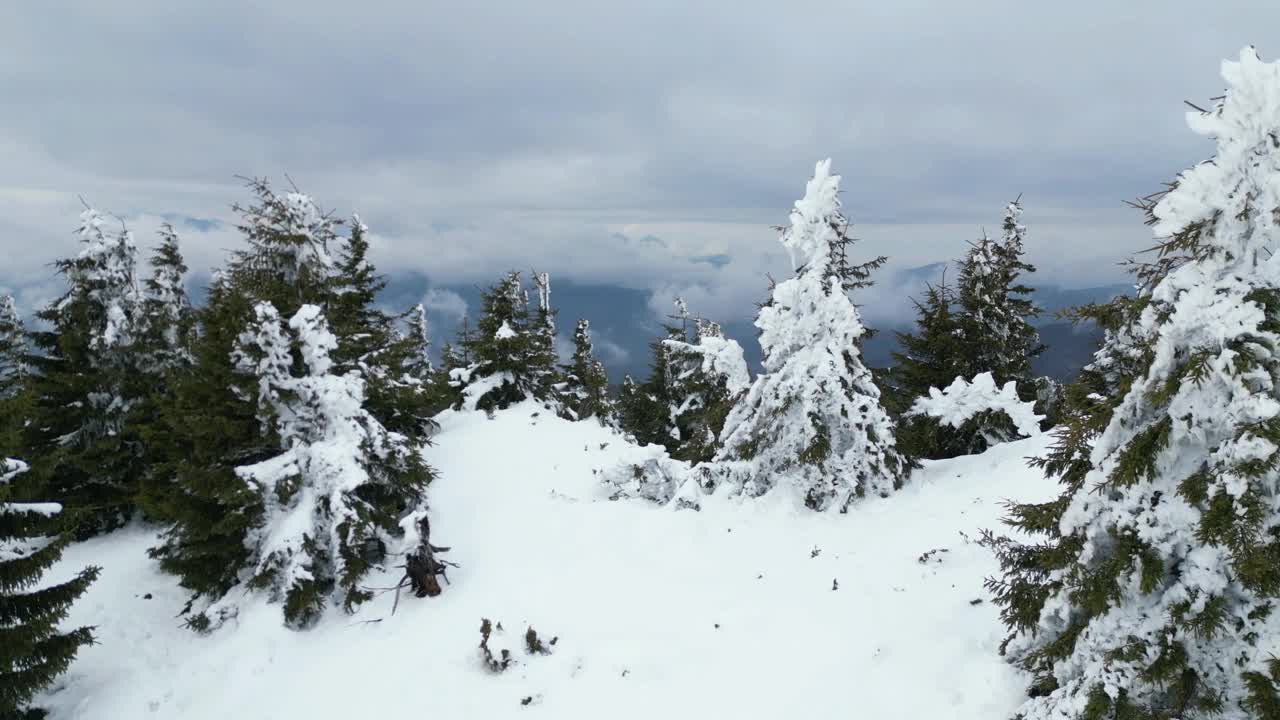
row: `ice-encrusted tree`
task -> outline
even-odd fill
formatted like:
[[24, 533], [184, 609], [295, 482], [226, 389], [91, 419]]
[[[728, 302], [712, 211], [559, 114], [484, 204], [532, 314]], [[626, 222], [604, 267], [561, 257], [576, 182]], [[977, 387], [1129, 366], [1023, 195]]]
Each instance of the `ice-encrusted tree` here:
[[71, 664], [80, 648], [94, 642], [92, 627], [60, 628], [70, 607], [87, 589], [98, 575], [98, 567], [87, 567], [70, 579], [50, 586], [42, 583], [43, 574], [59, 560], [70, 538], [61, 532], [57, 517], [62, 507], [55, 503], [12, 502], [11, 482], [27, 468], [23, 462], [0, 458], [0, 719], [33, 720], [45, 717], [45, 711], [28, 706], [37, 693], [51, 685]]
[[149, 386], [137, 369], [139, 335], [142, 331], [140, 291], [136, 279], [136, 251], [131, 232], [91, 208], [81, 213], [80, 250], [74, 257], [57, 260], [54, 265], [67, 281], [67, 292], [37, 313], [41, 326], [29, 333], [33, 352], [28, 356], [30, 416], [23, 439], [24, 451], [32, 460], [31, 477], [45, 495], [63, 503], [81, 536], [120, 527], [132, 512], [136, 486], [142, 473], [140, 446], [126, 420]]
[[574, 352], [570, 362], [564, 365], [562, 372], [564, 378], [561, 394], [565, 409], [572, 419], [579, 420], [595, 417], [603, 423], [613, 415], [613, 405], [608, 393], [608, 380], [604, 365], [595, 357], [588, 320], [578, 319], [574, 335]]
[[1033, 675], [1032, 696], [1018, 712], [1029, 720], [1100, 718], [1280, 718], [1280, 504], [1280, 392], [1280, 187], [1280, 63], [1263, 63], [1250, 47], [1235, 61], [1222, 64], [1228, 90], [1212, 109], [1187, 116], [1193, 130], [1216, 139], [1215, 157], [1180, 174], [1167, 191], [1143, 203], [1159, 242], [1158, 259], [1138, 267], [1139, 297], [1106, 308], [1108, 341], [1085, 376], [1090, 386], [1073, 388], [1058, 444], [1042, 464], [1065, 485], [1058, 500], [1011, 506], [1011, 524], [1041, 539], [1033, 545], [992, 538], [1004, 575], [990, 582], [1011, 632], [1005, 648], [1010, 659]]
[[685, 336], [681, 328], [664, 324], [665, 337], [652, 340], [649, 344], [651, 356], [649, 374], [646, 380], [638, 383], [629, 375], [625, 376], [620, 388], [617, 406], [619, 424], [622, 430], [629, 435], [640, 445], [661, 445], [670, 452], [675, 449], [679, 436], [671, 415], [672, 401], [671, 388], [670, 352], [665, 340], [679, 340]]
[[964, 332], [968, 376], [990, 371], [998, 385], [1016, 380], [1022, 399], [1034, 399], [1034, 379], [1031, 374], [1031, 360], [1045, 350], [1031, 321], [1040, 313], [1029, 297], [1033, 290], [1024, 284], [1022, 276], [1036, 269], [1024, 260], [1026, 227], [1021, 222], [1022, 209], [1020, 198], [1006, 205], [1001, 238], [995, 241], [985, 234], [974, 242], [960, 265], [958, 292], [961, 325]]
[[692, 323], [694, 336], [691, 340], [683, 329], [678, 337], [670, 337], [662, 341], [666, 357], [667, 413], [671, 439], [667, 446], [673, 458], [693, 463], [710, 461], [720, 448], [719, 435], [734, 403], [750, 385], [750, 377], [741, 346], [735, 341], [725, 337], [719, 324], [704, 318], [691, 318], [683, 300], [676, 298], [677, 309], [685, 327]]
[[932, 387], [899, 418], [898, 445], [915, 457], [947, 458], [965, 454], [979, 454], [994, 445], [1039, 434], [1043, 416], [1035, 414], [1034, 403], [1019, 398], [1015, 381], [1009, 381], [1002, 387], [997, 387], [990, 372], [975, 375], [971, 381], [959, 376], [944, 388]]
[[819, 162], [802, 198], [797, 202], [780, 240], [791, 258], [794, 276], [775, 285], [757, 317], [764, 369], [729, 414], [721, 435], [723, 448], [716, 458], [730, 479], [748, 495], [759, 495], [780, 484], [795, 488], [808, 507], [818, 510], [834, 507], [844, 511], [859, 497], [885, 496], [901, 486], [907, 468], [895, 445], [893, 424], [880, 403], [880, 393], [862, 360], [858, 342], [864, 331], [859, 312], [844, 289], [850, 281], [865, 281], [841, 263], [848, 224], [840, 210], [839, 176], [831, 174], [830, 159]]
[[[365, 380], [357, 370], [338, 374], [330, 355], [339, 346], [319, 307], [305, 304], [285, 323], [270, 303], [255, 306], [255, 323], [240, 336], [234, 356], [236, 368], [256, 380], [258, 413], [265, 430], [278, 440], [280, 455], [236, 468], [236, 473], [254, 488], [264, 508], [261, 524], [248, 534], [250, 586], [265, 589], [273, 600], [283, 602], [285, 619], [291, 627], [304, 628], [314, 624], [330, 599], [350, 611], [371, 596], [358, 585], [370, 568], [405, 537], [400, 519], [418, 509], [430, 474], [414, 444], [405, 436], [386, 430], [365, 407]], [[214, 622], [229, 609], [225, 598], [208, 610]]]

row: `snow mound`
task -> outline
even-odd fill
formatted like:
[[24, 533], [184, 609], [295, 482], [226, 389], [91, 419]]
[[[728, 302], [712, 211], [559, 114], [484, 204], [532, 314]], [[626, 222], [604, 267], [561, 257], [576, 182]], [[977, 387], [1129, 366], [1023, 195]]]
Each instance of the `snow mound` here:
[[[999, 522], [1004, 498], [1044, 501], [1057, 487], [1026, 468], [1023, 458], [1045, 450], [1043, 437], [1003, 445], [985, 454], [925, 465], [905, 488], [883, 502], [860, 505], [845, 515], [809, 512], [771, 496], [746, 503], [718, 494], [701, 498], [702, 512], [675, 512], [643, 502], [610, 502], [593, 467], [654, 457], [596, 422], [571, 423], [527, 402], [489, 418], [478, 412], [445, 412], [427, 458], [441, 473], [429, 490], [434, 541], [452, 547], [451, 583], [437, 599], [401, 598], [393, 616], [391, 593], [380, 595], [349, 616], [333, 609], [306, 633], [283, 628], [278, 608], [253, 595], [245, 598], [240, 613], [211, 635], [201, 636], [179, 627], [186, 594], [145, 555], [156, 534], [142, 525], [71, 547], [47, 579], [58, 582], [90, 563], [103, 566], [101, 577], [72, 609], [69, 625], [96, 625], [99, 644], [85, 648], [59, 687], [42, 699], [55, 720], [133, 718], [224, 720], [392, 718], [642, 718], [665, 717], [946, 718], [981, 720], [1010, 716], [1022, 700], [1025, 682], [996, 651], [1004, 631], [981, 582], [997, 568], [989, 553], [969, 540]], [[502, 623], [507, 635], [493, 640], [516, 659], [506, 672], [489, 672], [479, 649], [481, 619]], [[551, 654], [529, 653], [524, 634], [531, 625], [544, 640], [558, 639]], [[368, 585], [388, 588], [401, 575], [394, 561]]]

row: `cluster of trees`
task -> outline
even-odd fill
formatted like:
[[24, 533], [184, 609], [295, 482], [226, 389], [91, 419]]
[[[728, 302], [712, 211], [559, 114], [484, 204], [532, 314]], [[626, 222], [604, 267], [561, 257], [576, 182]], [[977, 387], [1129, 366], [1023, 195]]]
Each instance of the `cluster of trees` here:
[[374, 303], [383, 281], [368, 260], [367, 228], [356, 218], [337, 220], [299, 192], [278, 193], [264, 181], [252, 181], [252, 203], [237, 208], [246, 243], [213, 278], [204, 307], [192, 307], [184, 288], [185, 267], [175, 231], [165, 225], [145, 279], [129, 229], [90, 208], [81, 217], [79, 253], [55, 264], [66, 282], [65, 294], [39, 311], [37, 327], [25, 329], [10, 298], [0, 304], [0, 440], [8, 468], [0, 486], [0, 716], [13, 717], [93, 636], [88, 628], [60, 634], [53, 627], [97, 572], [91, 567], [70, 583], [32, 591], [67, 542], [109, 532], [140, 516], [163, 529], [152, 556], [191, 593], [186, 622], [196, 629], [209, 629], [233, 615], [246, 587], [280, 602], [289, 627], [308, 628], [330, 604], [352, 609], [372, 596], [360, 581], [394, 553], [416, 553], [432, 470], [423, 457], [435, 413], [445, 400], [428, 357], [421, 308], [404, 318], [387, 314]]

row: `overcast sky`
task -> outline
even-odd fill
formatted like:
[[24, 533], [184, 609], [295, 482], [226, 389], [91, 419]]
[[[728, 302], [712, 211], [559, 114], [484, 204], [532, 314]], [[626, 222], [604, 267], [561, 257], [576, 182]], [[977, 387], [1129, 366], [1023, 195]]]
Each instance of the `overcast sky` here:
[[[693, 295], [707, 314], [731, 314], [763, 293], [766, 272], [786, 272], [770, 224], [782, 223], [816, 161], [829, 155], [844, 178], [845, 204], [868, 253], [889, 253], [900, 268], [957, 256], [982, 227], [996, 228], [1004, 202], [1023, 193], [1031, 254], [1045, 281], [1080, 286], [1123, 279], [1114, 264], [1149, 243], [1148, 231], [1122, 201], [1152, 191], [1212, 148], [1185, 128], [1183, 99], [1205, 102], [1222, 90], [1218, 64], [1255, 41], [1264, 60], [1280, 52], [1265, 42], [1280, 24], [1280, 3], [1261, 0], [1012, 2], [760, 2], [501, 0], [182, 2], [51, 0], [10, 3], [0, 27], [0, 252], [0, 281], [30, 305], [55, 292], [47, 262], [74, 249], [79, 196], [128, 220], [144, 245], [161, 216], [228, 221], [232, 202], [246, 198], [235, 175], [284, 176], [340, 214], [358, 210], [376, 234], [378, 264], [386, 271], [420, 271], [437, 283], [488, 281], [505, 269], [537, 267], [570, 279]], [[205, 271], [238, 242], [229, 228], [199, 222], [180, 226], [194, 268]]]

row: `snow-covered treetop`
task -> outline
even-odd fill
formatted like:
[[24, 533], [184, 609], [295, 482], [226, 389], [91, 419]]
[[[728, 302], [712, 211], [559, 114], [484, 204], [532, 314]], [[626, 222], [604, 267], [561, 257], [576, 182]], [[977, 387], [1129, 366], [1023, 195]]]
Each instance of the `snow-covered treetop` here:
[[305, 305], [289, 320], [289, 326], [297, 335], [303, 360], [312, 375], [322, 375], [328, 373], [332, 365], [330, 354], [338, 345], [337, 338], [330, 330], [320, 308], [314, 305]]
[[[132, 234], [126, 227], [110, 237], [103, 229], [108, 220], [94, 208], [82, 211], [79, 232], [83, 246], [74, 261], [66, 263], [62, 266], [74, 288], [78, 288], [90, 301], [101, 307], [104, 317], [102, 325], [93, 329], [93, 344], [100, 351], [130, 344], [134, 335], [133, 320], [139, 295], [135, 280], [136, 250]], [[79, 295], [75, 291], [62, 301], [69, 302]]]
[[936, 418], [943, 424], [958, 428], [975, 416], [986, 411], [1004, 412], [1012, 421], [1020, 434], [1030, 437], [1040, 433], [1039, 424], [1043, 417], [1034, 413], [1034, 404], [1019, 400], [1016, 381], [1010, 381], [998, 389], [990, 371], [975, 375], [971, 383], [958, 376], [947, 389], [930, 388], [928, 397], [919, 397], [905, 416], [925, 415]]
[[0, 326], [5, 328], [16, 326], [21, 324], [21, 318], [16, 306], [16, 302], [12, 295], [4, 295], [0, 297]]
[[790, 217], [791, 225], [782, 233], [781, 242], [788, 251], [794, 269], [799, 274], [811, 268], [826, 272], [832, 243], [838, 239], [836, 230], [832, 225], [833, 219], [838, 217], [840, 212], [839, 190], [840, 176], [831, 174], [831, 160], [828, 158], [817, 163], [813, 177], [808, 181], [804, 197], [797, 201]]
[[[1280, 208], [1280, 182], [1276, 181], [1280, 160], [1280, 62], [1265, 63], [1250, 46], [1242, 51], [1238, 62], [1224, 61], [1221, 74], [1230, 87], [1211, 112], [1188, 112], [1187, 121], [1193, 131], [1216, 139], [1216, 156], [1180, 174], [1174, 186], [1154, 208], [1154, 232], [1157, 237], [1172, 237], [1205, 223], [1218, 222], [1218, 229], [1205, 239], [1223, 260], [1247, 267], [1268, 259], [1269, 253], [1261, 252], [1267, 247], [1275, 248], [1277, 219], [1258, 210]], [[1262, 232], [1242, 232], [1247, 227], [1256, 227]]]

